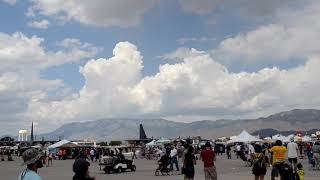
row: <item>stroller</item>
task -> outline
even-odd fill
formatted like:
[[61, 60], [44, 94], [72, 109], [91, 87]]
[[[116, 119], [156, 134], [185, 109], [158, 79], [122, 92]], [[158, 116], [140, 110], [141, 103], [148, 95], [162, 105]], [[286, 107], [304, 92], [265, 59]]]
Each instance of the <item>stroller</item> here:
[[246, 152], [240, 151], [239, 154], [240, 159], [244, 161], [246, 166], [248, 166], [248, 167], [252, 166], [252, 157], [248, 154], [244, 153]]
[[280, 172], [281, 179], [286, 180], [300, 180], [300, 179], [297, 173], [293, 173], [293, 169], [291, 167], [288, 163], [284, 163], [281, 165]]
[[161, 175], [170, 175], [170, 171], [168, 167], [169, 163], [169, 158], [165, 155], [163, 155], [158, 162], [158, 166], [156, 170], [155, 171], [155, 175], [158, 176], [160, 175], [161, 172]]

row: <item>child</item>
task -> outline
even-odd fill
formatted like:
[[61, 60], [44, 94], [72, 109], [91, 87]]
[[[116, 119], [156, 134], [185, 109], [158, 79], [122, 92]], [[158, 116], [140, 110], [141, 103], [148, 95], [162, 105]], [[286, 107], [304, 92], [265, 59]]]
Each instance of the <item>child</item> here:
[[300, 180], [304, 180], [305, 173], [303, 167], [301, 163], [298, 163], [297, 166], [297, 170], [298, 168], [297, 173], [298, 175]]

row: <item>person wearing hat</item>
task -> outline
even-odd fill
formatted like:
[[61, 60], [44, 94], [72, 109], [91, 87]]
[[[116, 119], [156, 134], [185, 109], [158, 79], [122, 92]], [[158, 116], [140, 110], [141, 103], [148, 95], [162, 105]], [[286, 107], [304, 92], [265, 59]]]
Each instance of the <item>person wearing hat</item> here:
[[42, 157], [38, 150], [37, 150], [33, 148], [26, 150], [22, 155], [23, 161], [24, 161], [22, 165], [26, 165], [27, 167], [19, 176], [18, 180], [42, 180], [42, 178], [38, 175], [37, 171], [38, 169], [43, 167], [42, 160], [41, 162], [41, 157]]
[[82, 158], [80, 158], [76, 160], [73, 165], [73, 170], [75, 174], [74, 173], [73, 180], [95, 180], [95, 177], [90, 177], [89, 173], [89, 169], [90, 163], [84, 159]]

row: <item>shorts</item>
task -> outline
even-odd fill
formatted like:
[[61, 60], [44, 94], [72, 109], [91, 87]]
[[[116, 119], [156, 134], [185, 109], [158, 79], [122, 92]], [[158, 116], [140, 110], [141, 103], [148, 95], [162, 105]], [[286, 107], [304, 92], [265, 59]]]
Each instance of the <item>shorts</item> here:
[[205, 180], [217, 180], [217, 174], [215, 166], [211, 167], [204, 167]]
[[256, 176], [260, 176], [264, 175], [262, 176], [266, 175], [267, 170], [265, 166], [257, 168], [253, 167], [252, 171], [252, 175], [253, 174]]
[[297, 158], [288, 158], [289, 162], [292, 163], [297, 164], [298, 160], [297, 162]]
[[279, 177], [280, 172], [279, 167], [273, 166], [272, 167], [271, 176], [274, 177]]

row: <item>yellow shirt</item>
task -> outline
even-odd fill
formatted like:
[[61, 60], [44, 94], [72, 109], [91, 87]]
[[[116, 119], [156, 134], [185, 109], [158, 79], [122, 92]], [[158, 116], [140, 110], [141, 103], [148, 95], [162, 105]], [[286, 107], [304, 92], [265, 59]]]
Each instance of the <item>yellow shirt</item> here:
[[298, 169], [297, 173], [299, 177], [300, 180], [304, 180], [304, 177], [305, 173], [303, 169], [299, 170]]
[[273, 146], [269, 151], [273, 153], [273, 164], [277, 164], [276, 163], [285, 161], [286, 155], [286, 151], [287, 151], [286, 147], [282, 146]]

